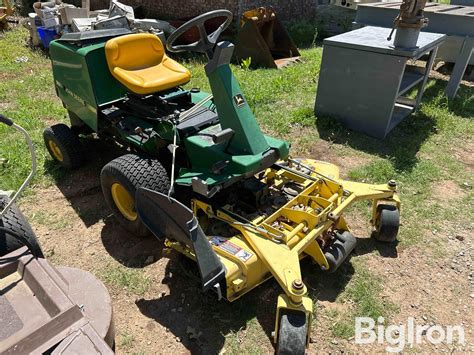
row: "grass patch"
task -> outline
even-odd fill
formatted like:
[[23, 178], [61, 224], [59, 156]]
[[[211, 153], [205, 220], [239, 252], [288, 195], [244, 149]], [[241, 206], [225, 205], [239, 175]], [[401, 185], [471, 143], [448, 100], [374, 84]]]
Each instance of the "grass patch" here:
[[232, 331], [226, 335], [226, 339], [225, 346], [226, 353], [233, 354], [255, 354], [255, 355], [263, 353], [261, 349], [258, 345], [264, 338], [265, 340], [266, 335], [258, 325], [259, 324], [255, 318], [248, 321], [245, 329], [242, 329], [238, 331]]
[[54, 230], [64, 230], [72, 225], [72, 219], [63, 217], [64, 215], [59, 216], [58, 212], [52, 211], [41, 210], [31, 215], [31, 221], [37, 222], [37, 223], [50, 228]]
[[119, 335], [119, 339], [118, 342], [121, 347], [128, 348], [132, 347], [133, 344], [135, 340], [133, 335], [131, 334], [127, 331], [125, 331]]
[[364, 266], [359, 262], [352, 260], [356, 270], [351, 280], [344, 291], [337, 297], [337, 302], [352, 306], [345, 312], [333, 309], [328, 311], [327, 315], [334, 320], [331, 326], [331, 331], [334, 336], [340, 338], [348, 338], [354, 335], [354, 322], [356, 317], [370, 317], [376, 320], [379, 317], [384, 317], [387, 321], [393, 313], [397, 311], [397, 306], [389, 301], [382, 298], [381, 295], [383, 288], [381, 279], [373, 274]]
[[144, 274], [141, 270], [131, 269], [121, 265], [114, 265], [108, 264], [104, 269], [99, 272], [99, 276], [102, 280], [108, 284], [135, 294], [141, 296], [145, 294], [148, 290], [150, 286], [151, 282], [150, 278]]
[[[459, 151], [469, 150], [474, 132], [474, 97], [472, 88], [461, 86], [457, 97], [449, 103], [443, 93], [446, 83], [439, 80], [429, 80], [421, 106], [417, 113], [406, 119], [392, 131], [386, 139], [379, 140], [348, 130], [330, 118], [316, 117], [313, 111], [322, 52], [314, 38], [323, 36], [316, 23], [297, 23], [288, 27], [298, 43], [308, 47], [301, 50], [302, 62], [280, 70], [244, 70], [238, 65], [232, 65], [232, 69], [248, 102], [264, 132], [287, 140], [293, 144], [293, 154], [310, 151], [321, 140], [329, 144], [338, 157], [356, 160], [362, 157], [364, 162], [347, 172], [351, 179], [372, 183], [384, 183], [391, 179], [397, 180], [402, 203], [400, 237], [402, 246], [407, 247], [423, 242], [433, 247], [436, 255], [443, 256], [443, 242], [433, 242], [425, 236], [433, 230], [443, 233], [474, 218], [474, 195], [469, 191], [463, 197], [447, 203], [433, 197], [437, 184], [445, 180], [452, 180], [460, 186], [465, 182], [473, 186], [472, 171]], [[26, 45], [27, 31], [19, 28], [0, 34], [0, 111], [22, 125], [30, 132], [37, 150], [39, 170], [33, 182], [36, 186], [47, 186], [53, 183], [52, 172], [60, 180], [61, 170], [56, 171], [43, 145], [42, 132], [45, 126], [58, 122], [67, 122], [67, 113], [56, 97], [49, 58], [39, 51], [32, 50]], [[384, 317], [388, 319], [396, 310], [395, 306], [381, 298], [382, 280], [373, 274], [353, 258], [355, 273], [336, 301], [345, 305], [349, 310], [334, 310], [328, 311], [334, 321], [331, 330], [334, 336], [344, 338], [352, 336], [355, 316]], [[0, 129], [0, 159], [0, 189], [17, 189], [30, 170], [27, 147], [20, 136], [1, 124]], [[257, 353], [266, 336], [254, 317], [256, 306], [241, 310], [247, 320], [245, 329], [230, 332], [226, 337], [225, 347], [228, 353]], [[148, 291], [151, 282], [144, 272], [115, 264], [101, 265], [100, 276], [109, 286], [141, 296]], [[193, 78], [186, 88], [197, 87], [209, 92], [210, 88], [204, 70], [205, 60], [200, 56], [175, 57], [192, 72]], [[49, 225], [55, 223], [57, 228], [66, 228], [68, 222], [56, 221], [54, 214], [40, 213], [34, 217], [40, 224]], [[370, 217], [370, 210], [365, 202], [358, 202], [348, 212]], [[133, 342], [133, 335], [124, 333], [122, 339], [124, 348]], [[310, 158], [331, 161], [331, 157], [314, 155]], [[16, 61], [21, 56], [29, 57], [27, 62]]]
[[[0, 112], [24, 127], [32, 137], [36, 150], [38, 161], [38, 172], [34, 179], [32, 184], [48, 185], [54, 181], [46, 172], [44, 164], [47, 154], [43, 144], [42, 131], [48, 122], [66, 122], [66, 113], [56, 96], [54, 88], [50, 62], [49, 58], [38, 50], [31, 50], [27, 43], [27, 32], [23, 27], [0, 33], [0, 66], [2, 70], [0, 74]], [[0, 167], [0, 190], [17, 189], [30, 171], [30, 161], [27, 146], [22, 136], [11, 128], [0, 124], [0, 158], [6, 159]], [[17, 59], [21, 57], [28, 58], [27, 62], [22, 62]]]

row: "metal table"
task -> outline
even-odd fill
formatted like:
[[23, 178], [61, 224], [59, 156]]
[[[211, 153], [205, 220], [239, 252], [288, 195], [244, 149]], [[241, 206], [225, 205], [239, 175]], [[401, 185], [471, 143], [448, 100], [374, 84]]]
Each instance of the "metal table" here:
[[[390, 29], [370, 26], [325, 39], [315, 107], [315, 113], [319, 116], [329, 116], [339, 120], [349, 128], [379, 138], [383, 138], [400, 122], [407, 116], [416, 110], [421, 100], [427, 79], [439, 46], [447, 35], [431, 33], [420, 33], [416, 49], [396, 49], [387, 39]], [[424, 68], [408, 64], [409, 60], [415, 60], [428, 53], [429, 57]], [[420, 86], [415, 100], [402, 96], [415, 86]]]
[[[460, 82], [468, 64], [474, 64], [474, 57], [472, 54], [474, 51], [474, 6], [453, 5], [436, 3], [427, 3], [424, 10], [424, 14], [429, 20], [428, 27], [421, 29], [426, 32], [443, 33], [449, 36], [438, 51], [438, 57], [443, 61], [456, 63], [447, 86], [445, 90], [446, 95], [451, 99], [455, 97]], [[376, 3], [358, 5], [354, 28], [358, 28], [365, 25], [392, 28], [394, 18], [398, 15], [401, 2], [378, 2]], [[474, 0], [465, 0], [466, 5]]]

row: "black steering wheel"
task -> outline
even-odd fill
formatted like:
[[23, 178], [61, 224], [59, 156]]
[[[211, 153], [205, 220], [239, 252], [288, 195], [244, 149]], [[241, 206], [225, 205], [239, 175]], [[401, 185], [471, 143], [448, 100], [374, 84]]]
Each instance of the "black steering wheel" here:
[[[231, 24], [233, 16], [230, 11], [222, 9], [223, 10], [214, 10], [198, 16], [185, 23], [172, 33], [168, 38], [166, 46], [169, 51], [177, 53], [178, 52], [188, 51], [192, 52], [205, 53], [209, 55], [214, 47], [221, 33]], [[175, 45], [176, 40], [193, 27], [197, 27], [199, 31], [200, 36], [199, 40], [191, 44]], [[219, 18], [220, 17], [226, 17], [225, 21], [214, 31], [210, 34], [207, 34], [205, 27], [205, 22], [211, 19]]]

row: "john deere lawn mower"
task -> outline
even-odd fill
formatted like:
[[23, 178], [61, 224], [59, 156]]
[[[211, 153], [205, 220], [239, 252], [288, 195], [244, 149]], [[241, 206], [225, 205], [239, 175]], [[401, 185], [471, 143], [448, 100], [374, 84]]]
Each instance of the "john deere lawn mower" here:
[[[168, 246], [196, 261], [204, 290], [214, 290], [220, 298], [234, 301], [271, 277], [276, 279], [284, 292], [278, 296], [274, 337], [278, 353], [304, 353], [309, 337], [313, 305], [301, 276], [300, 259], [309, 256], [322, 270], [334, 272], [355, 247], [356, 239], [350, 232], [342, 213], [354, 202], [363, 199], [373, 202], [372, 222], [375, 239], [388, 242], [395, 241], [399, 226], [399, 201], [394, 180], [380, 186], [341, 180], [337, 166], [320, 161], [291, 158], [287, 142], [263, 134], [229, 66], [234, 47], [229, 41], [218, 42], [219, 36], [232, 21], [231, 13], [223, 9], [201, 15], [187, 22], [170, 35], [166, 45], [169, 52], [203, 52], [209, 60], [204, 69], [211, 85], [212, 95], [196, 89], [187, 90], [180, 87], [190, 81], [190, 72], [168, 56], [158, 37], [150, 34], [132, 34], [123, 30], [93, 31], [67, 34], [51, 44], [50, 49], [56, 90], [70, 116], [71, 127], [61, 124], [47, 128], [44, 133], [45, 145], [55, 160], [66, 168], [76, 168], [85, 161], [80, 139], [90, 135], [111, 139], [129, 152], [107, 164], [101, 171], [101, 184], [106, 201], [123, 227], [135, 235], [145, 235], [149, 230]], [[192, 44], [179, 44], [180, 36], [197, 27], [201, 39]], [[221, 26], [209, 35], [206, 31], [205, 22], [222, 17]]]

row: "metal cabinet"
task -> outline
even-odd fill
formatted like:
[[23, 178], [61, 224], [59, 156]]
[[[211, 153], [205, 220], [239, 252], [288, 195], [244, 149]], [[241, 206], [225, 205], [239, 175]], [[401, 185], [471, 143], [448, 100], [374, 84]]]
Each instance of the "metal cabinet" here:
[[[446, 36], [441, 34], [431, 33], [420, 33], [416, 49], [402, 49], [394, 48], [391, 42], [387, 40], [390, 29], [369, 26], [329, 38], [324, 40], [323, 56], [319, 78], [315, 108], [316, 116], [328, 116], [339, 120], [348, 128], [379, 138], [383, 138], [403, 119], [416, 110], [421, 100], [426, 82], [435, 57], [437, 49]], [[420, 58], [427, 53], [429, 57], [424, 68], [409, 63]], [[417, 85], [419, 89], [415, 99], [408, 98], [403, 95]]]

